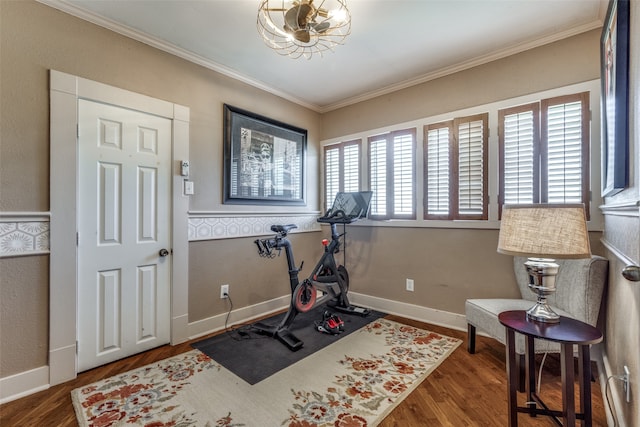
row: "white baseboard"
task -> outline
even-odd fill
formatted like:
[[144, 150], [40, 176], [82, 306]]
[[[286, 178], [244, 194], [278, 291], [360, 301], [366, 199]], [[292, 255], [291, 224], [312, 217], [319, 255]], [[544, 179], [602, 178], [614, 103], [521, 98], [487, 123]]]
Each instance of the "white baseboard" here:
[[44, 366], [0, 379], [0, 405], [49, 388], [49, 366]]
[[171, 345], [176, 345], [188, 341], [189, 337], [189, 333], [188, 314], [175, 317], [171, 320]]
[[349, 301], [356, 305], [360, 305], [380, 311], [385, 313], [397, 315], [410, 319], [433, 324], [457, 330], [466, 331], [467, 327], [466, 318], [464, 314], [453, 313], [422, 306], [370, 296], [353, 292], [349, 292]]
[[[350, 291], [349, 298], [351, 303], [383, 312], [400, 316], [457, 330], [467, 331], [465, 315], [438, 310], [431, 308], [374, 297], [356, 293]], [[290, 296], [286, 295], [281, 297], [251, 306], [232, 311], [229, 317], [228, 326], [250, 322], [253, 319], [264, 316], [286, 309], [289, 303]], [[225, 328], [226, 313], [189, 323], [189, 339], [193, 339], [213, 333]]]
[[[607, 421], [608, 425], [623, 427], [627, 426], [624, 419], [619, 419], [617, 415], [625, 398], [620, 391], [621, 389], [619, 382], [620, 381], [610, 377], [614, 376], [610, 363], [607, 357], [600, 351], [596, 360], [598, 364], [599, 381], [603, 398]], [[607, 404], [607, 395], [612, 400], [611, 405]], [[610, 410], [613, 405], [613, 414]], [[606, 386], [609, 381], [608, 387]]]
[[52, 386], [77, 378], [76, 365], [76, 356], [77, 352], [75, 343], [72, 345], [59, 348], [51, 349], [49, 353], [49, 377], [47, 382]]
[[[283, 310], [287, 308], [291, 297], [288, 295], [284, 296], [233, 311], [229, 314], [229, 318], [227, 322], [227, 326], [241, 324], [249, 322], [254, 319], [274, 313]], [[194, 322], [188, 324], [189, 339], [195, 339], [224, 329], [227, 313], [224, 313]]]

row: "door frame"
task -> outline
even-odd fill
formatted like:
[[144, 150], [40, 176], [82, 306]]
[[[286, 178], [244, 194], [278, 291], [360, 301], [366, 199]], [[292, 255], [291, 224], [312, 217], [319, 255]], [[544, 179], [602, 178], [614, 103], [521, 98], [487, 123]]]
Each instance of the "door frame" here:
[[79, 201], [78, 186], [78, 99], [87, 99], [156, 115], [172, 120], [171, 187], [172, 206], [170, 231], [172, 244], [171, 269], [171, 296], [170, 343], [174, 345], [188, 340], [188, 217], [189, 197], [182, 193], [184, 179], [179, 172], [179, 160], [189, 160], [189, 108], [50, 69], [50, 211], [49, 322], [49, 386], [77, 378], [77, 298], [78, 276], [77, 238]]

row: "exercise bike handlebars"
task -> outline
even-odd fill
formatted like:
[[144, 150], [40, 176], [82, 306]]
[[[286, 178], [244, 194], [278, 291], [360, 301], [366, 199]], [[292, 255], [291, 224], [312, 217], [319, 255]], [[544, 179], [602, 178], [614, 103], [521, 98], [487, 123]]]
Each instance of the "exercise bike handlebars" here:
[[317, 222], [324, 223], [335, 224], [339, 223], [348, 224], [359, 218], [349, 217], [343, 210], [336, 210], [328, 212], [325, 216], [317, 218]]

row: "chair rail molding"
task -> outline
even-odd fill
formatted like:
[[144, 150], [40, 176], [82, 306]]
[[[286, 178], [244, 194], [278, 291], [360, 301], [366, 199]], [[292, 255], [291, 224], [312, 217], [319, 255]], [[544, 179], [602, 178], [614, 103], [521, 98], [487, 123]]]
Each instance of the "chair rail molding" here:
[[638, 222], [640, 219], [640, 200], [630, 200], [614, 203], [607, 204], [599, 207], [603, 214], [605, 219], [605, 229], [601, 241], [608, 251], [626, 265], [637, 264], [640, 262], [640, 236], [636, 233], [629, 233], [628, 230], [637, 230], [639, 226]]

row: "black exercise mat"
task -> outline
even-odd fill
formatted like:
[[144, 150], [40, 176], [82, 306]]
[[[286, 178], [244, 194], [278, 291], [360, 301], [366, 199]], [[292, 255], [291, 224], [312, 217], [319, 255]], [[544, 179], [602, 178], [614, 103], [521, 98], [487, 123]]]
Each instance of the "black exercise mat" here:
[[[325, 305], [320, 305], [305, 313], [301, 313], [296, 316], [289, 330], [304, 343], [303, 347], [296, 351], [292, 351], [276, 338], [259, 333], [249, 325], [192, 344], [193, 347], [201, 351], [251, 385], [255, 384], [296, 362], [385, 315], [386, 314], [372, 310], [368, 316], [341, 313]], [[332, 335], [319, 332], [315, 328], [314, 321], [321, 321], [325, 309], [338, 314], [344, 323], [344, 332], [338, 335]], [[282, 313], [260, 322], [270, 325], [278, 325], [286, 313]]]

